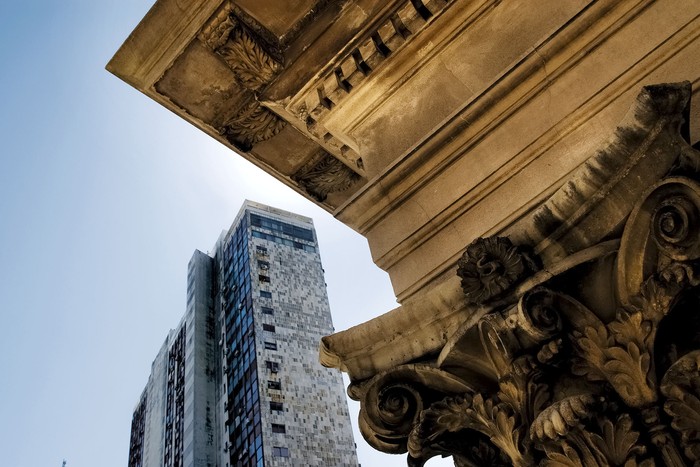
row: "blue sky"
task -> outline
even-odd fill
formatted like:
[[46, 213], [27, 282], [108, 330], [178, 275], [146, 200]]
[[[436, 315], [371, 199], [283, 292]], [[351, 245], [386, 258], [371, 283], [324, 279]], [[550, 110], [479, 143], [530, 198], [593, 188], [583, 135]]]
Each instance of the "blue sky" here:
[[[195, 248], [206, 251], [229, 224], [246, 198], [310, 216], [316, 224], [335, 325], [339, 331], [396, 307], [387, 275], [373, 265], [365, 240], [312, 204], [104, 70], [106, 63], [152, 5], [152, 0], [86, 0], [48, 1], [0, 2], [0, 129], [3, 143], [0, 176], [0, 311], [4, 330], [0, 345], [0, 441], [3, 467], [59, 467], [65, 457], [68, 467], [126, 467], [132, 410], [146, 382], [152, 360], [170, 328], [176, 326], [184, 312], [187, 262]], [[405, 466], [404, 457], [375, 454], [356, 433], [361, 463], [366, 466]], [[434, 461], [429, 466], [452, 465], [446, 461]], [[357, 412], [357, 403], [351, 403], [351, 413]]]

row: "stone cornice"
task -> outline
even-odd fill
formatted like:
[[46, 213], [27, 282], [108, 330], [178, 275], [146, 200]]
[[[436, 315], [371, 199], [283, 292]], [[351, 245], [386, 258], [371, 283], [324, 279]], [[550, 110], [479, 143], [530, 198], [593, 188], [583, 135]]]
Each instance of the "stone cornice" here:
[[[453, 455], [456, 465], [659, 465], [680, 466], [700, 462], [700, 444], [695, 431], [700, 424], [693, 409], [700, 395], [700, 322], [695, 318], [700, 282], [700, 156], [679, 133], [687, 115], [691, 90], [689, 83], [645, 87], [613, 139], [590, 159], [530, 217], [523, 220], [517, 242], [503, 236], [475, 240], [468, 247], [458, 269], [464, 294], [460, 305], [453, 299], [429, 302], [426, 297], [358, 327], [323, 339], [322, 362], [348, 370], [353, 381], [348, 394], [361, 401], [360, 423], [362, 435], [377, 449], [392, 453], [409, 452], [409, 465], [419, 467], [433, 455]], [[456, 280], [441, 285], [442, 297], [455, 297]]]
[[[505, 130], [534, 109], [547, 105], [552, 95], [565, 96], [573, 83], [580, 84], [582, 80], [577, 75], [590, 68], [605, 67], [606, 55], [589, 52], [605, 48], [620, 27], [633, 39], [629, 21], [638, 21], [642, 11], [648, 19], [655, 16], [646, 3], [633, 5], [627, 3], [614, 6], [597, 4], [581, 14], [557, 34], [558, 39], [543, 45], [522, 60], [511, 74], [507, 74], [485, 94], [465, 104], [464, 108], [442, 124], [429, 139], [424, 140], [384, 172], [374, 178], [335, 212], [339, 219], [350, 222], [369, 239], [375, 263], [394, 275], [406, 277], [405, 281], [395, 281], [397, 294], [402, 302], [448, 270], [458, 254], [452, 251], [436, 264], [431, 256], [431, 272], [414, 283], [409, 283], [409, 271], [426, 258], [415, 258], [416, 251], [433, 251], [432, 243], [450, 243], [460, 229], [470, 229], [474, 236], [489, 235], [508, 228], [530, 209], [550, 194], [553, 186], [563, 183], [565, 172], [543, 170], [546, 166], [561, 165], [564, 159], [571, 170], [582, 161], [582, 154], [575, 145], [582, 139], [593, 140], [602, 134], [596, 130], [602, 118], [611, 123], [622, 117], [625, 107], [622, 98], [628, 98], [667, 62], [669, 56], [692, 46], [700, 36], [700, 22], [696, 20], [684, 25], [660, 45], [655, 54], [650, 54], [620, 71], [611, 71], [611, 82], [601, 90], [592, 83], [590, 90], [580, 92], [581, 100], [570, 100], [571, 114], [548, 113], [547, 119], [552, 125], [532, 133], [538, 137], [530, 142], [529, 135], [523, 135], [523, 144], [506, 154], [487, 154], [487, 148], [507, 138]], [[428, 194], [454, 182], [457, 174], [462, 174], [464, 190], [459, 198], [443, 205], [429, 203], [432, 210], [426, 217], [408, 217], [414, 222], [402, 222], [397, 230], [395, 217], [409, 205], [426, 206]], [[506, 201], [501, 194], [524, 184], [532, 198], [518, 197], [508, 219], [498, 218], [497, 223], [473, 222], [479, 208], [490, 204], [501, 205]], [[389, 186], [396, 195], [391, 200], [381, 197]], [[536, 166], [544, 172], [542, 178], [532, 176]], [[540, 66], [545, 61], [546, 75]]]
[[130, 35], [107, 65], [106, 69], [141, 91], [149, 90], [182, 51], [198, 34], [201, 26], [226, 0], [195, 0], [187, 3], [185, 8], [175, 2], [158, 1]]

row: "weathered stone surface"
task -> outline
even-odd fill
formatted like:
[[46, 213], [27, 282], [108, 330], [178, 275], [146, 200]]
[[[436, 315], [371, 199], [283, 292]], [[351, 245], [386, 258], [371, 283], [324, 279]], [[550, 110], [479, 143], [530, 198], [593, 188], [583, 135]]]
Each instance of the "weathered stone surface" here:
[[[401, 303], [430, 291], [450, 275], [464, 240], [504, 232], [556, 190], [564, 178], [603, 143], [608, 130], [619, 122], [637, 90], [644, 84], [679, 81], [700, 75], [699, 5], [692, 2], [683, 8], [670, 8], [660, 2], [631, 2], [547, 1], [536, 8], [516, 2], [449, 0], [422, 1], [388, 0], [306, 1], [283, 7], [274, 2], [214, 0], [190, 6], [175, 5], [175, 0], [160, 0], [110, 63], [109, 69], [325, 208], [368, 238], [374, 261], [388, 273]], [[318, 196], [299, 181], [298, 171], [320, 152], [328, 153], [357, 175], [358, 181], [348, 189]], [[255, 114], [270, 124], [262, 132], [247, 116], [252, 100], [260, 103]], [[280, 160], [280, 148], [301, 145], [306, 156], [300, 160], [298, 150], [286, 161]], [[698, 118], [691, 119], [691, 142], [698, 141]], [[199, 49], [193, 53], [195, 41], [209, 49], [206, 60]], [[297, 132], [279, 130], [286, 124]]]
[[[487, 0], [387, 0], [301, 1], [282, 12], [276, 2], [239, 0], [202, 1], [185, 6], [175, 0], [160, 0], [107, 68], [318, 204], [368, 239], [374, 262], [389, 273], [400, 307], [359, 327], [324, 339], [321, 361], [349, 372], [353, 383], [350, 391], [367, 405], [393, 393], [392, 404], [419, 396], [427, 378], [457, 379], [470, 388], [430, 394], [407, 422], [398, 409], [386, 414], [364, 407], [363, 433], [380, 448], [392, 452], [408, 449], [416, 466], [435, 453], [452, 453], [457, 465], [603, 465], [695, 462], [698, 450], [686, 411], [694, 404], [694, 381], [681, 381], [678, 369], [693, 369], [696, 332], [689, 325], [681, 344], [671, 342], [667, 327], [679, 330], [675, 301], [692, 308], [687, 292], [695, 289], [694, 227], [698, 162], [692, 148], [700, 138], [700, 113], [686, 102], [697, 91], [700, 68], [700, 3], [553, 1], [530, 3]], [[507, 278], [491, 276], [515, 266], [508, 254], [466, 263], [467, 298], [454, 271], [465, 248], [477, 238], [507, 237], [517, 249], [527, 251], [533, 263]], [[632, 342], [624, 329], [647, 333]], [[401, 388], [382, 393], [378, 385], [390, 383]], [[687, 80], [691, 85], [644, 86]], [[624, 117], [642, 88], [633, 110]]]
[[[459, 270], [464, 290], [460, 311], [446, 302], [437, 328], [425, 302], [422, 318], [413, 313], [414, 325], [404, 323], [406, 313], [395, 313], [324, 339], [321, 361], [348, 370], [353, 381], [349, 393], [361, 402], [363, 435], [376, 448], [390, 453], [409, 452], [409, 465], [419, 466], [435, 455], [453, 455], [456, 465], [511, 465], [515, 466], [694, 465], [700, 462], [698, 403], [700, 395], [700, 320], [695, 316], [700, 297], [700, 155], [680, 135], [690, 96], [690, 82], [646, 87], [610, 143], [595, 154], [555, 193], [510, 233], [521, 242], [517, 249], [506, 237], [476, 240], [467, 249]], [[406, 336], [385, 348], [377, 342], [378, 336], [398, 328]], [[368, 337], [374, 344], [361, 351]], [[401, 399], [401, 404], [388, 403], [391, 398]], [[454, 280], [443, 287], [457, 287]]]

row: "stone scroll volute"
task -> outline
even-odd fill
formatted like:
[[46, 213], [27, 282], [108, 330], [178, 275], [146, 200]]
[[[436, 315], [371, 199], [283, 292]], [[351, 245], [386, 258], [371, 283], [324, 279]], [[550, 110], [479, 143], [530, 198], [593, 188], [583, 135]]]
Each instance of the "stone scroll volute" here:
[[[700, 465], [700, 240], [700, 176], [696, 171], [700, 157], [679, 134], [690, 96], [689, 83], [647, 87], [642, 91], [628, 121], [620, 127], [609, 146], [600, 150], [562, 189], [533, 214], [541, 218], [521, 223], [529, 234], [514, 237], [531, 240], [515, 245], [507, 231], [501, 236], [473, 240], [458, 265], [466, 308], [480, 312], [476, 320], [466, 316], [461, 328], [454, 329], [441, 353], [352, 384], [350, 394], [362, 402], [361, 432], [375, 448], [392, 453], [407, 452], [410, 466], [421, 466], [434, 455], [452, 456], [457, 466], [505, 465], [524, 466], [607, 466]], [[588, 194], [576, 202], [561, 202], [568, 190]], [[555, 211], [549, 203], [556, 203], [559, 218], [541, 219]], [[478, 365], [469, 361], [469, 355], [481, 359]]]

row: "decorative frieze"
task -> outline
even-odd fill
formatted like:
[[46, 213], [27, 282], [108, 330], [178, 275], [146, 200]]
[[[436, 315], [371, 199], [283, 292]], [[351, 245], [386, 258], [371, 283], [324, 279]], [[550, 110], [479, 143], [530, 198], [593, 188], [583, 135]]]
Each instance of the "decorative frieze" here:
[[336, 158], [324, 151], [321, 156], [313, 159], [291, 177], [312, 196], [320, 202], [324, 201], [328, 194], [343, 191], [349, 188], [362, 177], [360, 176]]
[[[532, 224], [525, 220], [516, 245], [507, 237], [478, 238], [470, 244], [459, 264], [467, 313], [440, 353], [427, 355], [352, 384], [349, 393], [361, 402], [360, 424], [363, 435], [375, 448], [390, 453], [408, 452], [409, 466], [421, 466], [434, 455], [452, 455], [457, 466], [609, 466], [700, 465], [700, 258], [700, 155], [679, 135], [690, 96], [689, 83], [645, 87], [626, 124], [619, 128], [615, 138], [536, 211]], [[326, 343], [332, 348], [332, 335]]]
[[399, 3], [393, 13], [384, 21], [371, 30], [366, 32], [356, 46], [338, 59], [336, 66], [332, 67], [326, 75], [320, 79], [316, 88], [309, 90], [303, 100], [303, 104], [296, 110], [311, 126], [336, 105], [389, 57], [424, 28], [450, 4], [452, 0], [406, 0]]

